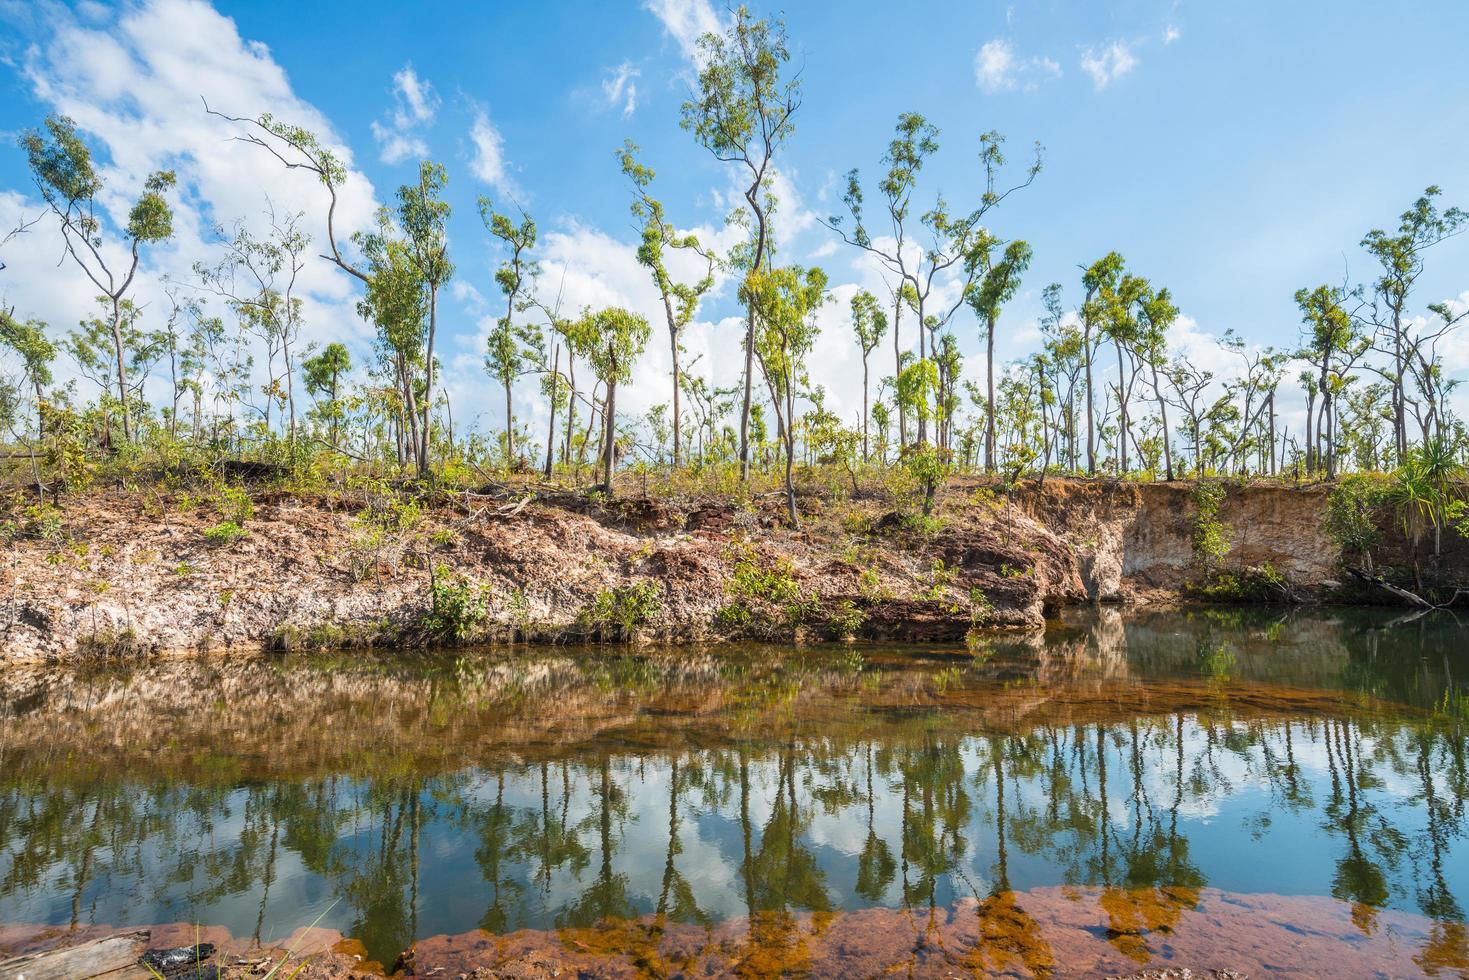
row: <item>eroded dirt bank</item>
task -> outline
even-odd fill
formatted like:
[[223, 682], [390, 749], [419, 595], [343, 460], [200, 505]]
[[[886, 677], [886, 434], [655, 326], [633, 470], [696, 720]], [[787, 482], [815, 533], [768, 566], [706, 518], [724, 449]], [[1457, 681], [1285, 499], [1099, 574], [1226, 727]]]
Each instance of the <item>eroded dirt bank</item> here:
[[[801, 531], [783, 527], [778, 500], [757, 498], [750, 506], [708, 500], [676, 505], [650, 499], [604, 505], [567, 499], [512, 504], [454, 497], [420, 509], [354, 496], [256, 495], [238, 538], [220, 535], [221, 505], [187, 495], [111, 492], [70, 500], [46, 516], [16, 507], [5, 518], [13, 529], [0, 576], [0, 662], [32, 662], [87, 655], [426, 643], [524, 638], [547, 641], [627, 637], [682, 641], [741, 638], [959, 640], [973, 628], [1037, 628], [1058, 605], [1091, 601], [1160, 601], [1184, 596], [1201, 575], [1191, 545], [1194, 506], [1189, 487], [1052, 480], [999, 495], [979, 484], [956, 484], [946, 494], [937, 526], [913, 526], [878, 500], [806, 501], [809, 517]], [[1289, 577], [1298, 598], [1332, 593], [1340, 576], [1340, 551], [1324, 530], [1324, 489], [1256, 486], [1231, 489], [1221, 508], [1233, 544], [1223, 566], [1243, 570], [1269, 565]]]

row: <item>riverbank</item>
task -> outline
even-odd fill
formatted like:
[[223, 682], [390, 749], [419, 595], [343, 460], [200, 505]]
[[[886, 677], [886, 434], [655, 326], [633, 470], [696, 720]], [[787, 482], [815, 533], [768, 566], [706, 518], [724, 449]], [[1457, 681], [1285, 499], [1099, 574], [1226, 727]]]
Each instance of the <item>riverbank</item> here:
[[[201, 968], [191, 964], [178, 976], [248, 980], [283, 962], [279, 973], [300, 980], [356, 980], [405, 975], [472, 980], [549, 980], [553, 978], [725, 977], [768, 976], [846, 977], [890, 974], [938, 978], [977, 974], [1019, 977], [1084, 976], [1123, 980], [1234, 980], [1275, 975], [1359, 977], [1444, 975], [1468, 969], [1462, 931], [1420, 916], [1389, 911], [1364, 913], [1350, 903], [1322, 897], [1236, 894], [1209, 888], [1094, 889], [1055, 887], [1001, 892], [940, 907], [876, 908], [835, 914], [773, 913], [709, 926], [658, 915], [557, 930], [520, 930], [504, 935], [476, 931], [426, 938], [386, 965], [366, 959], [359, 944], [330, 929], [299, 929], [278, 943], [262, 944], [234, 937], [226, 929], [177, 924], [142, 930], [115, 930], [99, 927], [22, 939], [20, 929], [0, 927], [0, 976], [11, 977], [5, 955], [18, 949], [31, 958], [18, 966], [59, 966], [77, 980], [150, 980], [151, 974], [135, 963], [145, 949], [187, 945], [206, 951]], [[96, 969], [75, 970], [83, 962], [96, 962]]]
[[[955, 482], [946, 490], [932, 519], [897, 508], [885, 493], [810, 494], [801, 529], [786, 527], [779, 497], [598, 500], [595, 495], [532, 490], [411, 497], [377, 488], [302, 493], [271, 489], [100, 491], [44, 505], [11, 500], [1, 518], [10, 539], [0, 574], [0, 663], [42, 662], [73, 658], [484, 642], [795, 640], [960, 641], [973, 630], [1039, 628], [1057, 607], [1088, 602], [1169, 603], [1202, 598], [1217, 601], [1365, 601], [1380, 597], [1344, 581], [1341, 549], [1326, 531], [1327, 490], [1319, 486], [1247, 485], [1227, 488], [1216, 515], [1228, 548], [1218, 560], [1201, 563], [1195, 541], [1199, 507], [1191, 484], [1138, 484], [1054, 479], [1001, 490], [980, 482]], [[1442, 568], [1469, 567], [1463, 541], [1445, 542]], [[1382, 563], [1407, 552], [1390, 527], [1385, 529]]]

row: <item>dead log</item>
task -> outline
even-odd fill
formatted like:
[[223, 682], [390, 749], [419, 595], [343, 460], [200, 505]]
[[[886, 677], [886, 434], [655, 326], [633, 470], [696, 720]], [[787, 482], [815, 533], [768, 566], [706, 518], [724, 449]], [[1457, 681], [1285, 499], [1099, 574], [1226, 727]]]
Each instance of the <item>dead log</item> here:
[[1426, 611], [1444, 609], [1452, 605], [1460, 596], [1469, 592], [1469, 588], [1458, 587], [1446, 602], [1435, 604], [1412, 592], [1392, 584], [1382, 577], [1358, 568], [1347, 568], [1348, 572], [1363, 583], [1376, 586], [1403, 600], [1416, 608]]
[[109, 980], [149, 980], [151, 974], [138, 962], [145, 950], [150, 935], [147, 930], [110, 936], [62, 949], [30, 954], [0, 962], [0, 978], [7, 980], [23, 977], [27, 980], [81, 980], [85, 978], [105, 978]]

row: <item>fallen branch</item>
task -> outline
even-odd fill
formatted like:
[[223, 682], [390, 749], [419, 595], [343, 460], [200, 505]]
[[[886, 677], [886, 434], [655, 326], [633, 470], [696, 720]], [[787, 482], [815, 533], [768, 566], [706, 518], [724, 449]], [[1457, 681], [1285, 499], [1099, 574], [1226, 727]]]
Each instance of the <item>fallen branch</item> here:
[[1426, 611], [1443, 609], [1453, 604], [1461, 594], [1469, 593], [1469, 589], [1458, 587], [1446, 602], [1438, 604], [1433, 603], [1415, 593], [1392, 584], [1382, 577], [1357, 568], [1348, 568], [1348, 572], [1354, 577], [1366, 584], [1375, 585], [1415, 607]]

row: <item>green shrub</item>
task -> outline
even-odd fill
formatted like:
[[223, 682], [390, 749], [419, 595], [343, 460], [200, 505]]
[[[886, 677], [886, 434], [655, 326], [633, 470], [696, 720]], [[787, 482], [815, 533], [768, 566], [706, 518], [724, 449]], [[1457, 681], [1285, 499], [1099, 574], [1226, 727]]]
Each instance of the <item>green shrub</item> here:
[[430, 611], [422, 618], [422, 627], [431, 637], [463, 643], [475, 634], [489, 613], [489, 593], [487, 588], [457, 574], [450, 575], [446, 566], [438, 565], [432, 568], [430, 587]]
[[22, 526], [24, 535], [53, 544], [60, 544], [66, 539], [61, 509], [46, 502], [26, 506], [23, 513], [24, 521]]
[[247, 533], [244, 528], [234, 521], [230, 520], [225, 520], [205, 530], [204, 535], [206, 542], [213, 546], [224, 546], [236, 541]]
[[[798, 625], [817, 610], [817, 597], [804, 595], [795, 577], [793, 564], [788, 558], [765, 559], [746, 543], [735, 542], [729, 546], [734, 562], [732, 574], [726, 585], [726, 593], [732, 600], [716, 613], [716, 620], [721, 626], [738, 627], [761, 621], [776, 621], [788, 626]], [[769, 611], [772, 606], [778, 609], [779, 617], [772, 616]]]
[[1288, 581], [1282, 573], [1268, 563], [1260, 567], [1227, 572], [1218, 570], [1190, 589], [1196, 597], [1210, 602], [1231, 603], [1279, 602], [1292, 599], [1292, 592]]
[[1368, 569], [1372, 568], [1372, 550], [1381, 537], [1378, 514], [1387, 499], [1388, 489], [1382, 481], [1362, 474], [1352, 474], [1341, 479], [1327, 494], [1326, 530], [1334, 542], [1340, 546], [1344, 554], [1356, 554], [1362, 557]]
[[1202, 482], [1195, 485], [1191, 494], [1196, 510], [1192, 528], [1191, 544], [1195, 560], [1206, 569], [1212, 568], [1227, 555], [1230, 547], [1229, 533], [1231, 529], [1219, 519], [1218, 514], [1227, 492], [1222, 484]]
[[245, 488], [234, 486], [224, 486], [218, 492], [216, 505], [225, 523], [242, 525], [254, 516], [253, 502]]
[[842, 599], [828, 615], [828, 625], [833, 635], [843, 639], [850, 639], [856, 635], [865, 621], [866, 615], [851, 599]]
[[631, 639], [638, 627], [646, 624], [661, 612], [662, 606], [658, 586], [650, 581], [644, 581], [601, 591], [579, 617], [580, 626], [605, 638]]

